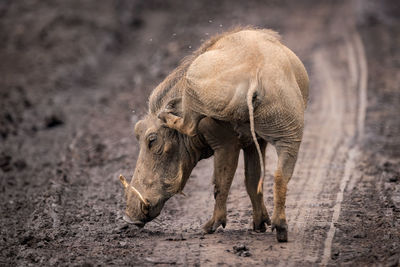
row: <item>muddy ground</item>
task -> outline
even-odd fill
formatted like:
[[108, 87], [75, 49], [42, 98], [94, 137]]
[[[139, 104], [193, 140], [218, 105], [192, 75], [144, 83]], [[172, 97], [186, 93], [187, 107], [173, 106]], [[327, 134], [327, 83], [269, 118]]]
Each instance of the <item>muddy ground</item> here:
[[[0, 265], [22, 266], [39, 265], [109, 265], [126, 266], [179, 265], [365, 265], [378, 264], [397, 266], [400, 259], [400, 16], [398, 1], [157, 1], [42, 0], [22, 1], [2, 0], [0, 4], [0, 142]], [[235, 26], [248, 24], [275, 29], [282, 34], [284, 43], [299, 55], [309, 72], [311, 85], [304, 137], [295, 173], [289, 185], [287, 212], [289, 228], [289, 243], [277, 243], [274, 232], [256, 233], [251, 230], [251, 207], [243, 182], [243, 163], [240, 163], [228, 200], [228, 225], [212, 235], [203, 235], [200, 228], [213, 214], [212, 159], [200, 161], [184, 190], [188, 197], [175, 196], [168, 202], [159, 218], [139, 230], [122, 221], [124, 203], [122, 187], [118, 180], [119, 173], [131, 176], [138, 153], [138, 145], [133, 134], [133, 124], [147, 111], [147, 99], [151, 91], [181, 60], [210, 36]], [[267, 154], [266, 207], [272, 212], [272, 176], [276, 159], [273, 148], [269, 146]], [[236, 253], [234, 246], [245, 246], [248, 252]]]

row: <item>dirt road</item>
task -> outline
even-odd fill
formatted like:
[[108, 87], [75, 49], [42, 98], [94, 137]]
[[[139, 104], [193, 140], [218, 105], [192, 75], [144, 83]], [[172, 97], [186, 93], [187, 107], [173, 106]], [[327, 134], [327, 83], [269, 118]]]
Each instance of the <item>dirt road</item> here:
[[[394, 1], [272, 1], [268, 3], [253, 1], [208, 1], [188, 3], [184, 1], [84, 1], [60, 1], [5, 2], [0, 3], [0, 102], [0, 185], [1, 215], [0, 264], [24, 266], [35, 265], [115, 265], [119, 266], [186, 265], [268, 265], [293, 266], [350, 264], [354, 265], [378, 263], [395, 266], [400, 260], [400, 81], [400, 53], [398, 46], [400, 39], [399, 5]], [[133, 134], [133, 125], [147, 110], [147, 99], [152, 89], [188, 54], [204, 40], [237, 24], [273, 28], [281, 33], [285, 44], [298, 54], [305, 64], [311, 79], [310, 94], [304, 137], [294, 176], [290, 182], [286, 208], [289, 230], [289, 243], [277, 243], [273, 232], [256, 233], [251, 230], [251, 204], [245, 190], [242, 158], [228, 198], [228, 225], [212, 235], [203, 235], [200, 228], [212, 215], [213, 203], [211, 178], [213, 159], [201, 161], [195, 169], [184, 190], [188, 197], [176, 196], [168, 201], [160, 217], [140, 230], [124, 223], [122, 217], [124, 205], [122, 187], [118, 180], [119, 173], [131, 176], [139, 149]], [[272, 213], [272, 184], [276, 158], [274, 148], [267, 147], [267, 177], [264, 187], [267, 210]], [[237, 253], [234, 248], [243, 244], [249, 253]]]

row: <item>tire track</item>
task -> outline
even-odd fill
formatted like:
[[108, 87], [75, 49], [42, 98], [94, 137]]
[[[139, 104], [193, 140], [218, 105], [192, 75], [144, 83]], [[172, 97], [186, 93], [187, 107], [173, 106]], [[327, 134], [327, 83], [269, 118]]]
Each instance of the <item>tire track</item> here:
[[[309, 177], [295, 176], [298, 181], [305, 179], [306, 183], [299, 185], [295, 183], [289, 186], [301, 194], [301, 198], [294, 203], [292, 209], [288, 211], [288, 218], [292, 218], [289, 223], [293, 229], [291, 235], [295, 237], [293, 250], [291, 254], [291, 260], [298, 262], [306, 255], [309, 262], [317, 262], [320, 254], [320, 237], [313, 237], [313, 229], [318, 225], [324, 227], [327, 223], [320, 219], [320, 205], [326, 203], [329, 205], [331, 201], [330, 196], [321, 196], [321, 193], [327, 180], [329, 168], [333, 158], [337, 157], [336, 152], [339, 143], [344, 138], [341, 133], [343, 117], [343, 103], [337, 103], [337, 99], [343, 99], [342, 91], [335, 89], [339, 87], [332, 75], [331, 69], [335, 69], [330, 65], [327, 54], [323, 51], [315, 53], [314, 59], [315, 63], [315, 68], [320, 70], [319, 77], [325, 82], [321, 83], [324, 88], [318, 88], [324, 92], [319, 100], [321, 104], [314, 107], [317, 109], [311, 108], [310, 114], [316, 114], [312, 112], [321, 109], [320, 115], [324, 122], [310, 119], [305, 135], [305, 140], [314, 137], [309, 135], [309, 133], [319, 132], [319, 138], [314, 147], [309, 148], [315, 153], [315, 159], [310, 166], [306, 162], [300, 161], [298, 167], [310, 169]], [[291, 210], [298, 210], [296, 216], [291, 217]], [[288, 200], [289, 198], [288, 206], [291, 204], [289, 192]]]
[[[286, 209], [289, 228], [289, 242], [284, 244], [276, 242], [275, 233], [268, 232], [260, 234], [251, 232], [252, 208], [243, 183], [244, 176], [242, 155], [228, 198], [228, 223], [225, 229], [219, 229], [214, 235], [200, 235], [202, 225], [211, 217], [214, 204], [212, 178], [213, 160], [201, 161], [195, 169], [185, 188], [187, 198], [177, 197], [168, 202], [165, 208], [168, 212], [159, 217], [163, 224], [150, 226], [155, 231], [161, 231], [167, 235], [151, 240], [152, 259], [174, 261], [179, 265], [200, 265], [205, 266], [222, 264], [233, 265], [257, 265], [274, 264], [280, 266], [289, 266], [320, 263], [325, 264], [329, 261], [332, 241], [335, 229], [334, 225], [340, 215], [341, 202], [344, 190], [348, 184], [354, 183], [350, 174], [354, 166], [357, 153], [351, 149], [356, 137], [361, 139], [366, 102], [361, 88], [366, 88], [366, 83], [361, 81], [367, 76], [361, 64], [357, 63], [360, 59], [360, 40], [345, 38], [350, 35], [352, 28], [343, 27], [348, 24], [343, 17], [349, 14], [340, 10], [349, 6], [335, 7], [334, 12], [329, 5], [316, 10], [316, 16], [309, 20], [301, 32], [291, 31], [284, 35], [289, 40], [288, 45], [296, 50], [296, 44], [301, 47], [311, 63], [311, 100], [306, 115], [306, 127], [297, 165], [293, 178], [289, 184]], [[271, 145], [267, 149], [266, 171], [267, 177], [264, 189], [267, 209], [272, 216], [272, 175], [276, 167], [277, 158]], [[251, 252], [252, 258], [238, 257], [231, 252], [233, 246], [241, 243], [246, 244]], [[314, 37], [298, 45], [293, 41], [305, 35]], [[332, 12], [339, 15], [333, 16], [324, 24], [319, 23]], [[287, 28], [291, 29], [293, 22], [288, 22]], [[338, 32], [339, 28], [346, 31]]]
[[[336, 29], [343, 26], [342, 15], [333, 18], [325, 25], [320, 25], [319, 28], [309, 27], [313, 33], [302, 32], [305, 34], [315, 34], [315, 39], [306, 45], [309, 49], [315, 45], [311, 42], [321, 42], [317, 49], [312, 51], [310, 57], [312, 64], [312, 100], [306, 115], [307, 122], [300, 154], [295, 172], [289, 186], [286, 209], [289, 227], [289, 243], [283, 244], [276, 243], [274, 233], [255, 234], [248, 230], [251, 223], [251, 205], [243, 184], [243, 161], [240, 160], [228, 200], [228, 223], [226, 229], [217, 231], [214, 235], [208, 235], [201, 239], [199, 247], [190, 246], [191, 252], [179, 245], [185, 251], [186, 258], [196, 257], [193, 261], [186, 259], [186, 263], [199, 261], [201, 265], [215, 265], [220, 263], [221, 258], [225, 264], [250, 264], [255, 265], [274, 264], [282, 266], [304, 264], [326, 263], [329, 259], [335, 223], [340, 214], [340, 205], [344, 190], [351, 179], [350, 175], [357, 154], [350, 149], [356, 135], [362, 132], [363, 124], [362, 116], [366, 103], [360, 91], [359, 66], [349, 55], [349, 42], [344, 36], [349, 35], [347, 31], [338, 33]], [[191, 195], [187, 201], [192, 204], [186, 207], [183, 216], [191, 216], [195, 218], [190, 225], [185, 224], [184, 229], [200, 227], [211, 215], [213, 206], [211, 178], [212, 161], [208, 161], [195, 168], [194, 175], [198, 178], [190, 179], [187, 188]], [[231, 257], [225, 249], [242, 242], [249, 246], [254, 258], [245, 260], [241, 258]], [[267, 150], [266, 176], [271, 178], [276, 166], [276, 152], [269, 146]], [[272, 212], [272, 181], [266, 178], [265, 192], [267, 210]], [[327, 8], [317, 13], [322, 17], [328, 15], [331, 9]], [[322, 18], [317, 18], [309, 23], [314, 24]], [[293, 33], [293, 38], [299, 33]]]
[[[324, 246], [324, 250], [321, 264], [326, 267], [331, 257], [332, 243], [336, 229], [335, 225], [339, 219], [344, 192], [347, 186], [350, 190], [354, 187], [355, 179], [350, 179], [353, 177], [351, 172], [355, 169], [355, 165], [360, 153], [358, 146], [358, 143], [363, 139], [365, 117], [367, 102], [367, 81], [368, 73], [364, 49], [360, 36], [357, 31], [355, 31], [351, 42], [348, 42], [348, 61], [351, 72], [350, 73], [352, 79], [357, 81], [358, 99], [357, 121], [356, 124], [357, 126], [355, 134], [355, 143], [349, 151], [348, 154], [348, 158], [345, 165], [345, 172], [340, 184], [340, 189], [337, 195], [336, 202], [335, 204], [330, 226]], [[356, 72], [356, 67], [358, 67]]]

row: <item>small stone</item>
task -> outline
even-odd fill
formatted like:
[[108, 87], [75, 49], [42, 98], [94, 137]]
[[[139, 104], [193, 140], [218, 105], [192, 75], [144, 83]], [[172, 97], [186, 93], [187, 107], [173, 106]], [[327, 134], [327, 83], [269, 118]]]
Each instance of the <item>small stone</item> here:
[[338, 251], [337, 251], [332, 254], [335, 256], [339, 256], [340, 252]]
[[358, 233], [353, 236], [355, 238], [365, 238], [366, 236], [366, 234], [364, 233]]
[[27, 166], [26, 162], [23, 160], [18, 160], [14, 162], [14, 167], [15, 165], [16, 169], [20, 171], [26, 168]]
[[251, 255], [252, 254], [248, 251], [243, 251], [241, 255], [243, 257], [250, 257]]
[[45, 124], [46, 128], [51, 128], [59, 126], [65, 123], [64, 122], [59, 116], [53, 114], [53, 115], [50, 116], [45, 118]]
[[12, 157], [8, 155], [2, 154], [0, 156], [0, 168], [5, 172], [7, 172], [11, 170], [11, 165], [10, 165]]
[[240, 254], [244, 251], [248, 251], [248, 249], [244, 244], [240, 244], [236, 246], [233, 246], [233, 250], [235, 254]]
[[20, 244], [23, 245], [28, 245], [32, 242], [33, 242], [35, 238], [34, 237], [34, 236], [28, 233], [29, 234], [24, 235], [20, 240]]
[[137, 29], [142, 27], [144, 23], [144, 21], [140, 18], [133, 18], [130, 23], [130, 25], [132, 28], [136, 28]]

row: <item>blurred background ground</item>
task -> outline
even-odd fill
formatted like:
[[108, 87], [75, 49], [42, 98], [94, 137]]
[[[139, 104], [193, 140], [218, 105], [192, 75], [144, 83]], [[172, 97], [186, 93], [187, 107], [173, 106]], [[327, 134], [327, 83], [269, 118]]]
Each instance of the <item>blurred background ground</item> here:
[[[322, 227], [312, 226], [319, 234], [312, 257], [293, 257], [290, 245], [277, 244], [271, 233], [256, 235], [247, 230], [251, 221], [251, 210], [248, 202], [242, 211], [229, 217], [234, 227], [205, 237], [199, 233], [201, 226], [211, 214], [213, 205], [211, 184], [212, 162], [201, 163], [187, 187], [192, 197], [186, 200], [180, 197], [171, 199], [160, 218], [140, 232], [132, 229], [120, 219], [124, 205], [122, 188], [117, 179], [119, 173], [132, 174], [139, 148], [133, 134], [133, 124], [147, 111], [147, 98], [154, 87], [187, 55], [213, 34], [225, 31], [236, 25], [251, 25], [273, 29], [281, 33], [284, 41], [305, 63], [311, 78], [311, 110], [326, 91], [314, 56], [323, 50], [337, 60], [341, 60], [335, 49], [343, 42], [341, 33], [348, 30], [341, 21], [348, 20], [353, 22], [362, 39], [368, 68], [367, 103], [363, 136], [358, 144], [361, 154], [355, 163], [354, 172], [357, 176], [350, 189], [345, 190], [340, 216], [337, 223], [328, 265], [381, 263], [396, 266], [400, 256], [400, 88], [400, 41], [399, 4], [395, 1], [170, 1], [90, 0], [84, 1], [42, 0], [22, 1], [2, 0], [0, 4], [0, 217], [0, 264], [18, 266], [41, 265], [140, 265], [169, 264], [187, 265], [244, 264], [318, 264], [324, 261], [324, 246], [335, 198], [324, 209], [329, 219]], [[248, 244], [253, 255], [247, 258], [240, 257], [225, 250], [240, 242]], [[306, 231], [296, 242], [310, 243], [313, 237]], [[337, 79], [345, 79], [349, 75], [346, 69], [340, 69], [339, 61]], [[245, 189], [241, 182], [234, 184], [231, 194]], [[311, 141], [304, 145], [303, 153], [312, 153], [313, 146]], [[325, 170], [333, 172], [338, 160], [332, 157], [332, 164]], [[326, 189], [336, 198], [337, 186]], [[309, 125], [316, 118], [309, 114]], [[348, 101], [349, 106], [361, 103]]]

